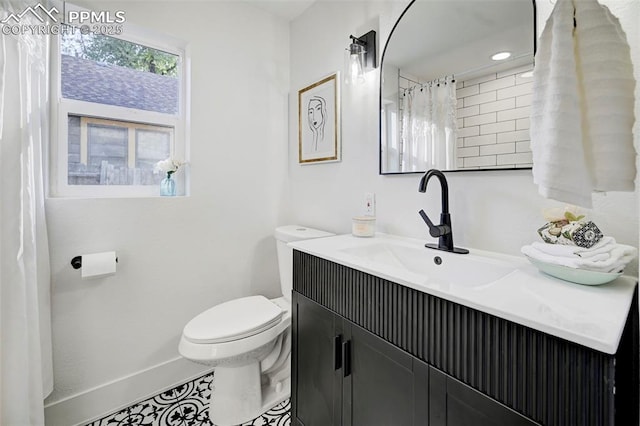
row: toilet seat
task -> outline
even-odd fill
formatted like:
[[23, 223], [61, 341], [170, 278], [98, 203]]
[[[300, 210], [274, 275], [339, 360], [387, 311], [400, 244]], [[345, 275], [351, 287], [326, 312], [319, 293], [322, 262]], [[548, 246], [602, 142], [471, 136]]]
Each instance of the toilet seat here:
[[258, 295], [235, 299], [218, 305], [203, 312], [191, 320], [184, 328], [182, 337], [193, 343], [206, 344], [230, 342], [258, 334], [274, 326], [280, 322], [283, 315], [283, 309], [265, 297]]

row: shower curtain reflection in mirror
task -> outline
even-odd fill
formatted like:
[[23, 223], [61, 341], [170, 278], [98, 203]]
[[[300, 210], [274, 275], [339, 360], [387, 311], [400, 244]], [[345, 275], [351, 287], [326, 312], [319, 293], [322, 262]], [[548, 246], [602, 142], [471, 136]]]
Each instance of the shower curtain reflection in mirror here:
[[456, 170], [456, 86], [454, 77], [448, 77], [399, 89], [397, 109], [393, 103], [387, 103], [384, 108], [383, 133], [387, 139], [387, 143], [383, 145], [387, 152], [383, 152], [383, 169], [393, 172], [421, 172], [433, 168], [448, 170]]

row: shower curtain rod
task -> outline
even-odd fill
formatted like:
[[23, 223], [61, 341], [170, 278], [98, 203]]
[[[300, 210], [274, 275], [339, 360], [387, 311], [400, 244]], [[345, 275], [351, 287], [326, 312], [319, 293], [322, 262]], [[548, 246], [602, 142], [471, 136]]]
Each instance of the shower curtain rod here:
[[438, 84], [442, 83], [447, 84], [447, 81], [451, 80], [451, 82], [455, 82], [455, 75], [449, 75], [435, 79], [422, 83], [403, 76], [399, 74], [399, 77], [404, 79], [414, 84], [413, 86], [406, 88], [401, 88], [403, 92], [411, 91], [418, 87], [422, 88], [429, 85]]

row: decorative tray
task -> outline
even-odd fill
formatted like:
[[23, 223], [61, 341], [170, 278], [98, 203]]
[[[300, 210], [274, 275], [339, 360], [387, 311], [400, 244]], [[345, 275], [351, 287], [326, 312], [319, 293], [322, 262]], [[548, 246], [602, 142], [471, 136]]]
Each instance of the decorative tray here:
[[586, 285], [599, 285], [607, 283], [614, 280], [623, 274], [623, 272], [605, 272], [593, 271], [582, 269], [572, 268], [560, 265], [553, 264], [545, 262], [526, 256], [529, 261], [541, 271], [547, 274], [566, 281]]

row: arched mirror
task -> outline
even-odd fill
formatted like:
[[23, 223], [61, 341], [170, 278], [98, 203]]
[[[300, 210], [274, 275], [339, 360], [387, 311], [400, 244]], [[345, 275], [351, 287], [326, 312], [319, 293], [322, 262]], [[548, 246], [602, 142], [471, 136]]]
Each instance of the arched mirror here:
[[432, 168], [449, 171], [530, 168], [532, 160], [529, 139], [529, 108], [531, 100], [533, 63], [536, 36], [534, 0], [413, 0], [401, 15], [386, 44], [381, 63], [380, 96], [380, 174], [390, 174], [423, 172]]

